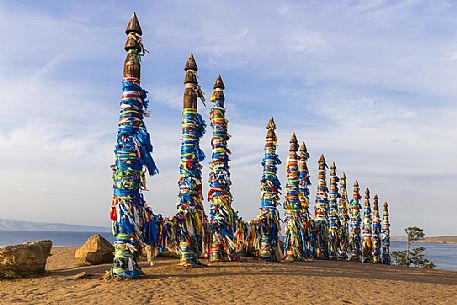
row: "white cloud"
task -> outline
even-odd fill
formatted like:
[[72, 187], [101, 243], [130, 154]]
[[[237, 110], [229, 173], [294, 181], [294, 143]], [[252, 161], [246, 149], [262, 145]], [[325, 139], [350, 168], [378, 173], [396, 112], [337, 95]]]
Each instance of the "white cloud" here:
[[182, 106], [182, 96], [183, 88], [179, 87], [163, 86], [154, 85], [146, 86], [148, 89], [149, 95], [149, 99], [154, 102], [160, 103], [175, 109], [180, 109]]
[[281, 14], [286, 14], [290, 11], [290, 7], [289, 6], [285, 4], [281, 4], [278, 9], [278, 13]]
[[[211, 64], [215, 64], [221, 67], [229, 68], [233, 69], [233, 68], [246, 65], [250, 61], [252, 53], [257, 47], [257, 38], [254, 33], [251, 33], [249, 29], [245, 27], [242, 27], [231, 31], [227, 31], [218, 27], [214, 31], [210, 31], [201, 39], [204, 41], [202, 45], [197, 47], [196, 51], [206, 57]], [[224, 33], [224, 38], [222, 39], [222, 33]]]
[[285, 40], [286, 45], [291, 51], [306, 54], [311, 54], [315, 53], [320, 54], [325, 53], [327, 46], [325, 41], [319, 33], [306, 31], [292, 31], [289, 33], [287, 33]]

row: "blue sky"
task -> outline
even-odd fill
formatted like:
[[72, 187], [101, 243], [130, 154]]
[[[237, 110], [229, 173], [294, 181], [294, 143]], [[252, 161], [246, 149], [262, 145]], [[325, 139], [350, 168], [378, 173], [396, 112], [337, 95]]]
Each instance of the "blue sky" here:
[[[125, 36], [123, 32], [132, 12], [136, 11], [142, 25], [144, 44], [150, 52], [143, 60], [142, 85], [149, 91], [151, 117], [145, 120], [155, 147], [154, 157], [161, 171], [159, 175], [149, 178], [146, 199], [156, 212], [168, 215], [174, 213], [177, 191], [183, 68], [189, 52], [193, 52], [199, 66], [200, 82], [208, 97], [218, 73], [222, 74], [226, 87], [227, 116], [230, 121], [234, 206], [246, 220], [257, 216], [259, 204], [259, 183], [266, 121], [273, 114], [278, 126], [280, 157], [285, 163], [290, 135], [294, 130], [300, 141], [305, 140], [311, 154], [312, 183], [316, 184], [318, 156], [324, 152], [329, 164], [334, 159], [339, 172], [345, 171], [350, 185], [357, 178], [363, 190], [368, 186], [373, 194], [390, 203], [393, 234], [399, 235], [406, 226], [419, 225], [430, 235], [456, 234], [457, 200], [453, 192], [457, 179], [457, 127], [457, 5], [451, 1], [325, 1], [236, 1], [104, 1], [95, 6], [93, 1], [0, 1], [0, 28], [4, 34], [0, 53], [0, 79], [2, 86], [0, 121], [1, 194], [0, 217], [109, 226], [108, 210], [111, 196], [111, 170], [121, 88]], [[201, 145], [209, 156], [211, 130], [208, 129]], [[208, 122], [209, 108], [201, 108], [201, 112]], [[280, 179], [285, 183], [285, 164], [280, 170]], [[208, 173], [208, 158], [204, 163], [205, 181]]]

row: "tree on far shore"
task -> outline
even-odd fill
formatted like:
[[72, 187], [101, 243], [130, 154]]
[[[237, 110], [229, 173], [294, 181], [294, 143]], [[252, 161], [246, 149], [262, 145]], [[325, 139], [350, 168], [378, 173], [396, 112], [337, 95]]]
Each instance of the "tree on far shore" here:
[[412, 248], [414, 243], [422, 240], [425, 238], [425, 234], [421, 228], [416, 226], [412, 227], [409, 227], [404, 230], [407, 235], [407, 246], [406, 250], [400, 251], [394, 251], [391, 255], [395, 262], [395, 265], [419, 268], [427, 268], [432, 269], [436, 267], [434, 263], [426, 258], [425, 253], [426, 248], [421, 246], [420, 247]]

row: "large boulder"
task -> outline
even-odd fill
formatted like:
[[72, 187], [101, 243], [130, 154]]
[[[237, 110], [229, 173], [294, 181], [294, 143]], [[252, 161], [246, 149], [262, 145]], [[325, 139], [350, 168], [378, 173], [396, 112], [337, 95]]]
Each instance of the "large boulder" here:
[[109, 241], [108, 241], [102, 236], [97, 234], [92, 236], [86, 241], [84, 245], [75, 252], [75, 258], [80, 264], [89, 265], [94, 265], [113, 262], [114, 253], [114, 248]]
[[29, 242], [17, 245], [0, 248], [0, 277], [7, 277], [26, 276], [36, 274], [43, 273], [45, 269], [47, 259], [50, 254], [52, 246], [52, 241], [48, 240], [42, 240], [44, 241]]

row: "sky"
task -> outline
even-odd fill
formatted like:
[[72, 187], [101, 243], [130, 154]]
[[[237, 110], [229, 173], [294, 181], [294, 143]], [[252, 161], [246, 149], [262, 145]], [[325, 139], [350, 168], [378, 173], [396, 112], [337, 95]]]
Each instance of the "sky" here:
[[[116, 138], [126, 35], [124, 31], [132, 12], [136, 11], [143, 30], [143, 42], [149, 53], [142, 60], [142, 85], [149, 93], [151, 116], [145, 120], [154, 148], [154, 157], [161, 174], [149, 178], [145, 199], [155, 212], [168, 216], [175, 213], [176, 205], [184, 63], [192, 51], [199, 67], [199, 81], [208, 98], [219, 72], [224, 80], [230, 139], [233, 206], [245, 220], [256, 218], [260, 204], [261, 162], [267, 121], [272, 114], [278, 126], [278, 153], [283, 162], [279, 169], [279, 176], [284, 187], [289, 136], [295, 131], [300, 142], [304, 139], [309, 150], [313, 201], [317, 182], [317, 161], [322, 152], [329, 163], [334, 159], [339, 173], [346, 172], [351, 196], [353, 181], [358, 179], [363, 194], [366, 187], [380, 198], [380, 203], [389, 202], [393, 235], [402, 235], [404, 227], [418, 225], [429, 235], [457, 235], [457, 197], [453, 192], [457, 181], [457, 3], [453, 1], [228, 1], [103, 1], [96, 5], [91, 1], [0, 1], [0, 29], [3, 39], [0, 49], [0, 82], [2, 86], [0, 121], [0, 218], [105, 226], [109, 226], [109, 209], [112, 192], [111, 168]], [[210, 157], [211, 127], [200, 143]], [[209, 157], [203, 163], [204, 193], [208, 190], [207, 180]], [[200, 112], [209, 124], [209, 108], [199, 105]], [[204, 202], [207, 213], [210, 204]]]

